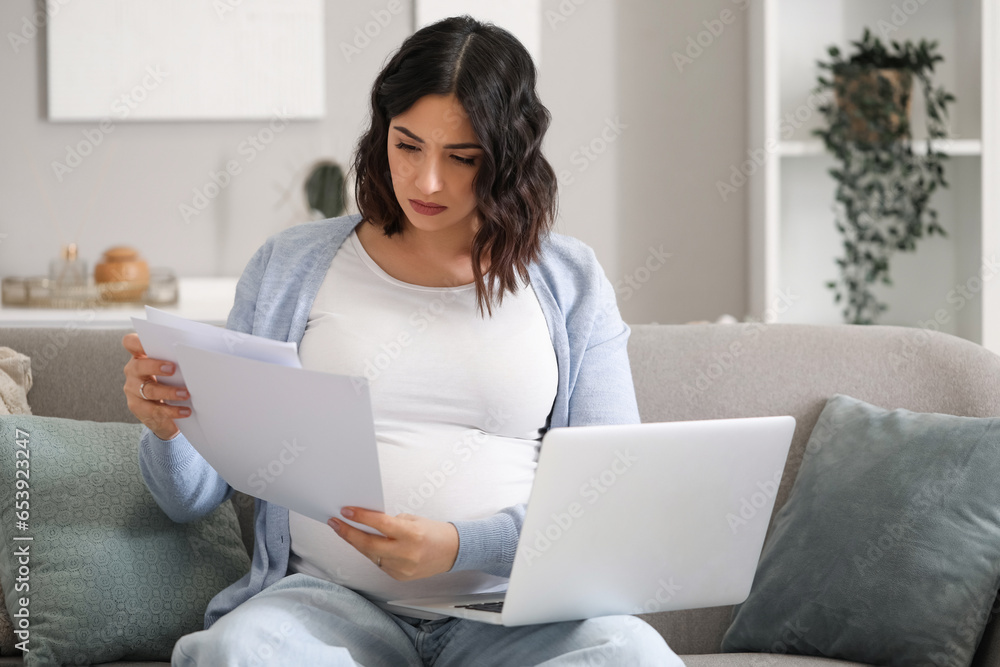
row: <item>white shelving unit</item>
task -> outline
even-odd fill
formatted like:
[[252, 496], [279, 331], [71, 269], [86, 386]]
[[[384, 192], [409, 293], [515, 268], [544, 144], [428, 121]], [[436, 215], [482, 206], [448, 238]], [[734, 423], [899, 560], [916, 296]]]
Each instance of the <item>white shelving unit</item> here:
[[[945, 60], [936, 67], [934, 81], [956, 95], [958, 101], [950, 107], [952, 138], [943, 144], [949, 188], [936, 194], [933, 203], [949, 238], [926, 238], [919, 242], [915, 253], [897, 253], [890, 264], [893, 287], [879, 289], [880, 298], [890, 306], [881, 323], [915, 326], [933, 326], [1000, 351], [1000, 0], [910, 0], [830, 0], [821, 3], [798, 0], [763, 0], [750, 5], [749, 65], [750, 117], [748, 158], [764, 149], [765, 160], [747, 179], [750, 226], [749, 261], [750, 315], [774, 322], [841, 323], [841, 309], [824, 283], [837, 278], [835, 258], [841, 255], [841, 240], [834, 226], [834, 183], [827, 171], [834, 163], [812, 132], [822, 121], [812, 94], [818, 72], [816, 60], [827, 60], [827, 46], [836, 44], [847, 53], [866, 27], [885, 41], [935, 39]], [[920, 90], [914, 90], [913, 122], [916, 133], [925, 125]], [[917, 141], [914, 150], [926, 150], [926, 143]]]

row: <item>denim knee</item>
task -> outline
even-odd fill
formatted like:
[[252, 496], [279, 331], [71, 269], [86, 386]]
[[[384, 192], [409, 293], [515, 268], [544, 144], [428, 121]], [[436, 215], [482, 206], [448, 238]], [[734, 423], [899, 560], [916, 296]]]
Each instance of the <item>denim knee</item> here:
[[196, 632], [182, 637], [175, 645], [172, 657], [172, 667], [192, 667], [196, 665], [227, 667], [231, 665], [243, 667], [263, 667], [274, 664], [279, 656], [289, 651], [287, 644], [290, 633], [281, 631], [282, 627], [260, 628], [249, 632], [247, 627], [236, 624], [217, 624], [211, 630]]
[[606, 648], [607, 665], [628, 665], [636, 667], [683, 667], [684, 663], [669, 647], [659, 632], [643, 620], [635, 616], [618, 616], [596, 617], [583, 622], [582, 629], [593, 637], [597, 644]]

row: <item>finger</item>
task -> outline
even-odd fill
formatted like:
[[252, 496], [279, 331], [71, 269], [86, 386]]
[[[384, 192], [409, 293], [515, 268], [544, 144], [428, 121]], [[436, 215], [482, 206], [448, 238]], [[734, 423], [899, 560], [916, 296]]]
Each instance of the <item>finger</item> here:
[[398, 517], [394, 517], [382, 512], [352, 506], [342, 508], [341, 514], [352, 521], [366, 525], [375, 529], [387, 537], [394, 537], [399, 532], [400, 524]]
[[132, 363], [135, 370], [136, 375], [149, 377], [161, 375], [168, 376], [173, 375], [176, 369], [175, 364], [171, 362], [162, 360], [144, 358], [142, 359], [134, 359]]
[[124, 336], [122, 340], [123, 345], [133, 356], [140, 357], [145, 356], [145, 352], [137, 333], [129, 333]]
[[328, 521], [329, 525], [336, 531], [338, 535], [361, 553], [368, 559], [380, 554], [384, 555], [387, 538], [372, 535], [354, 527], [343, 521], [331, 517]]
[[184, 386], [178, 387], [166, 385], [152, 380], [136, 378], [132, 378], [126, 384], [127, 388], [140, 398], [149, 401], [157, 401], [168, 400], [181, 401], [188, 400], [191, 396]]
[[129, 390], [125, 392], [128, 408], [140, 421], [162, 439], [169, 440], [177, 433], [178, 427], [174, 421], [188, 417], [192, 414], [191, 408], [183, 405], [171, 405], [151, 400], [145, 400], [134, 391]]
[[134, 369], [137, 374], [149, 376], [156, 375], [172, 375], [175, 370], [175, 364], [168, 361], [147, 358], [143, 347], [137, 334], [131, 333], [125, 335], [122, 340], [123, 345], [134, 357], [126, 367]]

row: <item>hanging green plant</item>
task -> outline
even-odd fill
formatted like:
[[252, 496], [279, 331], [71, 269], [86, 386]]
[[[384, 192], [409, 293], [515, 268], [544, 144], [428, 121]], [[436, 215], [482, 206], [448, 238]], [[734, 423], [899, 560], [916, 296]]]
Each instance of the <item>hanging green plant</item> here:
[[346, 208], [346, 193], [344, 172], [338, 164], [330, 161], [323, 161], [314, 165], [305, 183], [304, 187], [309, 208], [320, 213], [325, 218], [333, 218], [342, 215]]
[[[940, 141], [947, 136], [947, 105], [956, 98], [931, 81], [935, 64], [944, 59], [936, 52], [937, 42], [926, 41], [884, 44], [866, 28], [861, 41], [851, 42], [856, 51], [845, 59], [836, 45], [829, 48], [830, 62], [818, 61], [821, 71], [815, 91], [829, 98], [819, 109], [826, 125], [814, 131], [839, 164], [828, 171], [836, 183], [835, 203], [836, 227], [843, 237], [844, 255], [836, 260], [841, 277], [825, 284], [835, 292], [835, 303], [842, 303], [845, 323], [872, 325], [887, 307], [876, 298], [871, 287], [877, 283], [891, 285], [889, 261], [895, 252], [915, 250], [917, 240], [931, 235], [947, 236], [929, 199], [939, 187], [947, 187], [943, 165], [946, 155], [940, 151]], [[914, 152], [909, 114], [913, 78], [921, 83], [926, 114], [927, 152]]]

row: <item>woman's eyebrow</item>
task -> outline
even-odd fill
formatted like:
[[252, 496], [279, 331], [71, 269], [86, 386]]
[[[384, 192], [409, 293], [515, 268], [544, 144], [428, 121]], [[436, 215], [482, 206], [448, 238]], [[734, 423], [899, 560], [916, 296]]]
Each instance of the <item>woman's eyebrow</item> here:
[[[482, 149], [481, 145], [474, 143], [458, 143], [456, 144], [449, 144], [444, 146], [445, 149], [453, 150], [456, 149]], [[425, 141], [413, 133], [403, 126], [393, 126], [394, 129], [402, 133], [417, 142], [423, 144]]]

